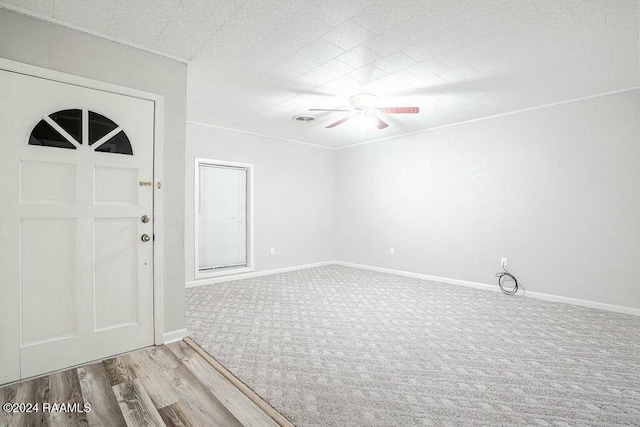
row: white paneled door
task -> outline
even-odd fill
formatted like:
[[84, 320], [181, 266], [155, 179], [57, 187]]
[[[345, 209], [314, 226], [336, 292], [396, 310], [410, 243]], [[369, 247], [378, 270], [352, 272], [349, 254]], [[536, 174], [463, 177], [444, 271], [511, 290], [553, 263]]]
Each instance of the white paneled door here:
[[120, 353], [153, 344], [153, 170], [154, 102], [5, 71], [0, 73], [0, 384]]
[[220, 166], [210, 164], [199, 164], [199, 192], [198, 211], [199, 272], [204, 273], [218, 269], [247, 266], [247, 168]]

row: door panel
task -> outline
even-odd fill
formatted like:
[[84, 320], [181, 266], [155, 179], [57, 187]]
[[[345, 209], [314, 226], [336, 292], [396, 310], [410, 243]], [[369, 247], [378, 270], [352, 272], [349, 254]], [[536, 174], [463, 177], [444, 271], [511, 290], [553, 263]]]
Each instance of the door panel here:
[[153, 241], [142, 242], [141, 234], [153, 235], [153, 220], [143, 224], [139, 219], [143, 214], [152, 217], [153, 188], [139, 183], [153, 181], [153, 140], [154, 106], [153, 102], [4, 71], [0, 71], [0, 178], [0, 292], [0, 375], [0, 383], [40, 374], [153, 344]]
[[72, 219], [22, 219], [20, 229], [21, 257], [20, 264], [21, 268], [22, 348], [57, 339], [66, 338], [76, 335], [76, 303], [76, 221]]
[[95, 290], [96, 330], [101, 330], [138, 322], [138, 312], [137, 305], [138, 301], [137, 288], [138, 280], [137, 263], [137, 218], [95, 218], [95, 248], [96, 255]]
[[96, 167], [94, 171], [95, 181], [95, 204], [137, 204], [138, 189], [139, 183], [137, 182], [138, 172], [136, 169], [105, 167]]
[[21, 203], [75, 203], [76, 199], [76, 167], [72, 164], [40, 162], [26, 160], [20, 162], [21, 169], [20, 190]]

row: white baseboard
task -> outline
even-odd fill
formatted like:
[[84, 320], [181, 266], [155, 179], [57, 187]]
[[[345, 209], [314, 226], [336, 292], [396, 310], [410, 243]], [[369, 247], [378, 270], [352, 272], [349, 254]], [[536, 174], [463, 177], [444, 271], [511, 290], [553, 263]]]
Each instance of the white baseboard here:
[[569, 304], [591, 308], [608, 311], [632, 315], [636, 316], [640, 316], [640, 309], [631, 307], [610, 304], [593, 301], [554, 295], [524, 290], [522, 296], [532, 298], [549, 301]]
[[[496, 292], [501, 292], [497, 284], [487, 284], [425, 274], [341, 261], [328, 261], [318, 263], [308, 264], [263, 271], [232, 275], [198, 280], [186, 283], [187, 288], [243, 279], [263, 276], [299, 270], [329, 265], [339, 265], [386, 273], [449, 284]], [[574, 298], [560, 296], [525, 290], [521, 288], [516, 296], [526, 297], [549, 301], [569, 304], [613, 312], [640, 316], [640, 309]], [[187, 334], [185, 329], [184, 334], [173, 341], [181, 340]], [[167, 335], [182, 331], [175, 331], [165, 334], [165, 342], [167, 342]]]
[[[499, 286], [495, 285], [467, 281], [424, 274], [360, 264], [340, 261], [336, 261], [335, 264], [350, 267], [380, 272], [421, 279], [462, 286], [485, 290], [495, 291], [500, 292]], [[523, 290], [522, 289], [515, 295], [549, 301], [569, 304], [591, 308], [608, 311], [640, 316], [640, 309], [636, 308], [609, 304], [592, 301], [554, 295]]]
[[336, 264], [336, 261], [326, 261], [324, 262], [314, 263], [281, 268], [256, 272], [243, 273], [239, 274], [232, 274], [225, 276], [202, 279], [185, 283], [186, 288], [189, 288], [219, 283], [238, 280], [258, 277], [275, 274], [323, 266]]
[[336, 261], [335, 264], [350, 267], [386, 273], [408, 277], [445, 283], [486, 290], [495, 291], [501, 291], [497, 285], [492, 285], [455, 279], [448, 278], [418, 273], [379, 267], [340, 261]]
[[168, 344], [182, 340], [184, 337], [188, 336], [188, 331], [184, 328], [182, 329], [166, 332], [163, 334], [164, 344]]

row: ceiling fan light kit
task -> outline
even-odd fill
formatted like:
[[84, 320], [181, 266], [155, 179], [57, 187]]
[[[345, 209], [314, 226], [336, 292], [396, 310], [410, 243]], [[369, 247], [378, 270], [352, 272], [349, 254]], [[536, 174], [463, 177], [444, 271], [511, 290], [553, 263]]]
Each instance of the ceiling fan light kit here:
[[419, 107], [373, 107], [372, 105], [375, 100], [376, 96], [371, 94], [359, 94], [350, 97], [349, 101], [351, 105], [351, 109], [309, 109], [309, 111], [336, 112], [347, 112], [352, 114], [325, 127], [328, 128], [333, 128], [343, 123], [352, 118], [356, 118], [360, 127], [370, 124], [374, 125], [381, 130], [389, 126], [389, 124], [382, 120], [379, 116], [381, 114], [419, 114]]

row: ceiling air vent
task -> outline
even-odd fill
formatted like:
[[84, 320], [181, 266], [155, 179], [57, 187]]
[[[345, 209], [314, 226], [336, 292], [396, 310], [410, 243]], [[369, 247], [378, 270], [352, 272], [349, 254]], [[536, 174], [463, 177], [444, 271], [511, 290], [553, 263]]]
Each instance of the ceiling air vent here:
[[298, 115], [300, 116], [294, 116], [293, 119], [300, 122], [306, 123], [310, 123], [314, 121], [315, 119], [314, 117], [302, 115]]

